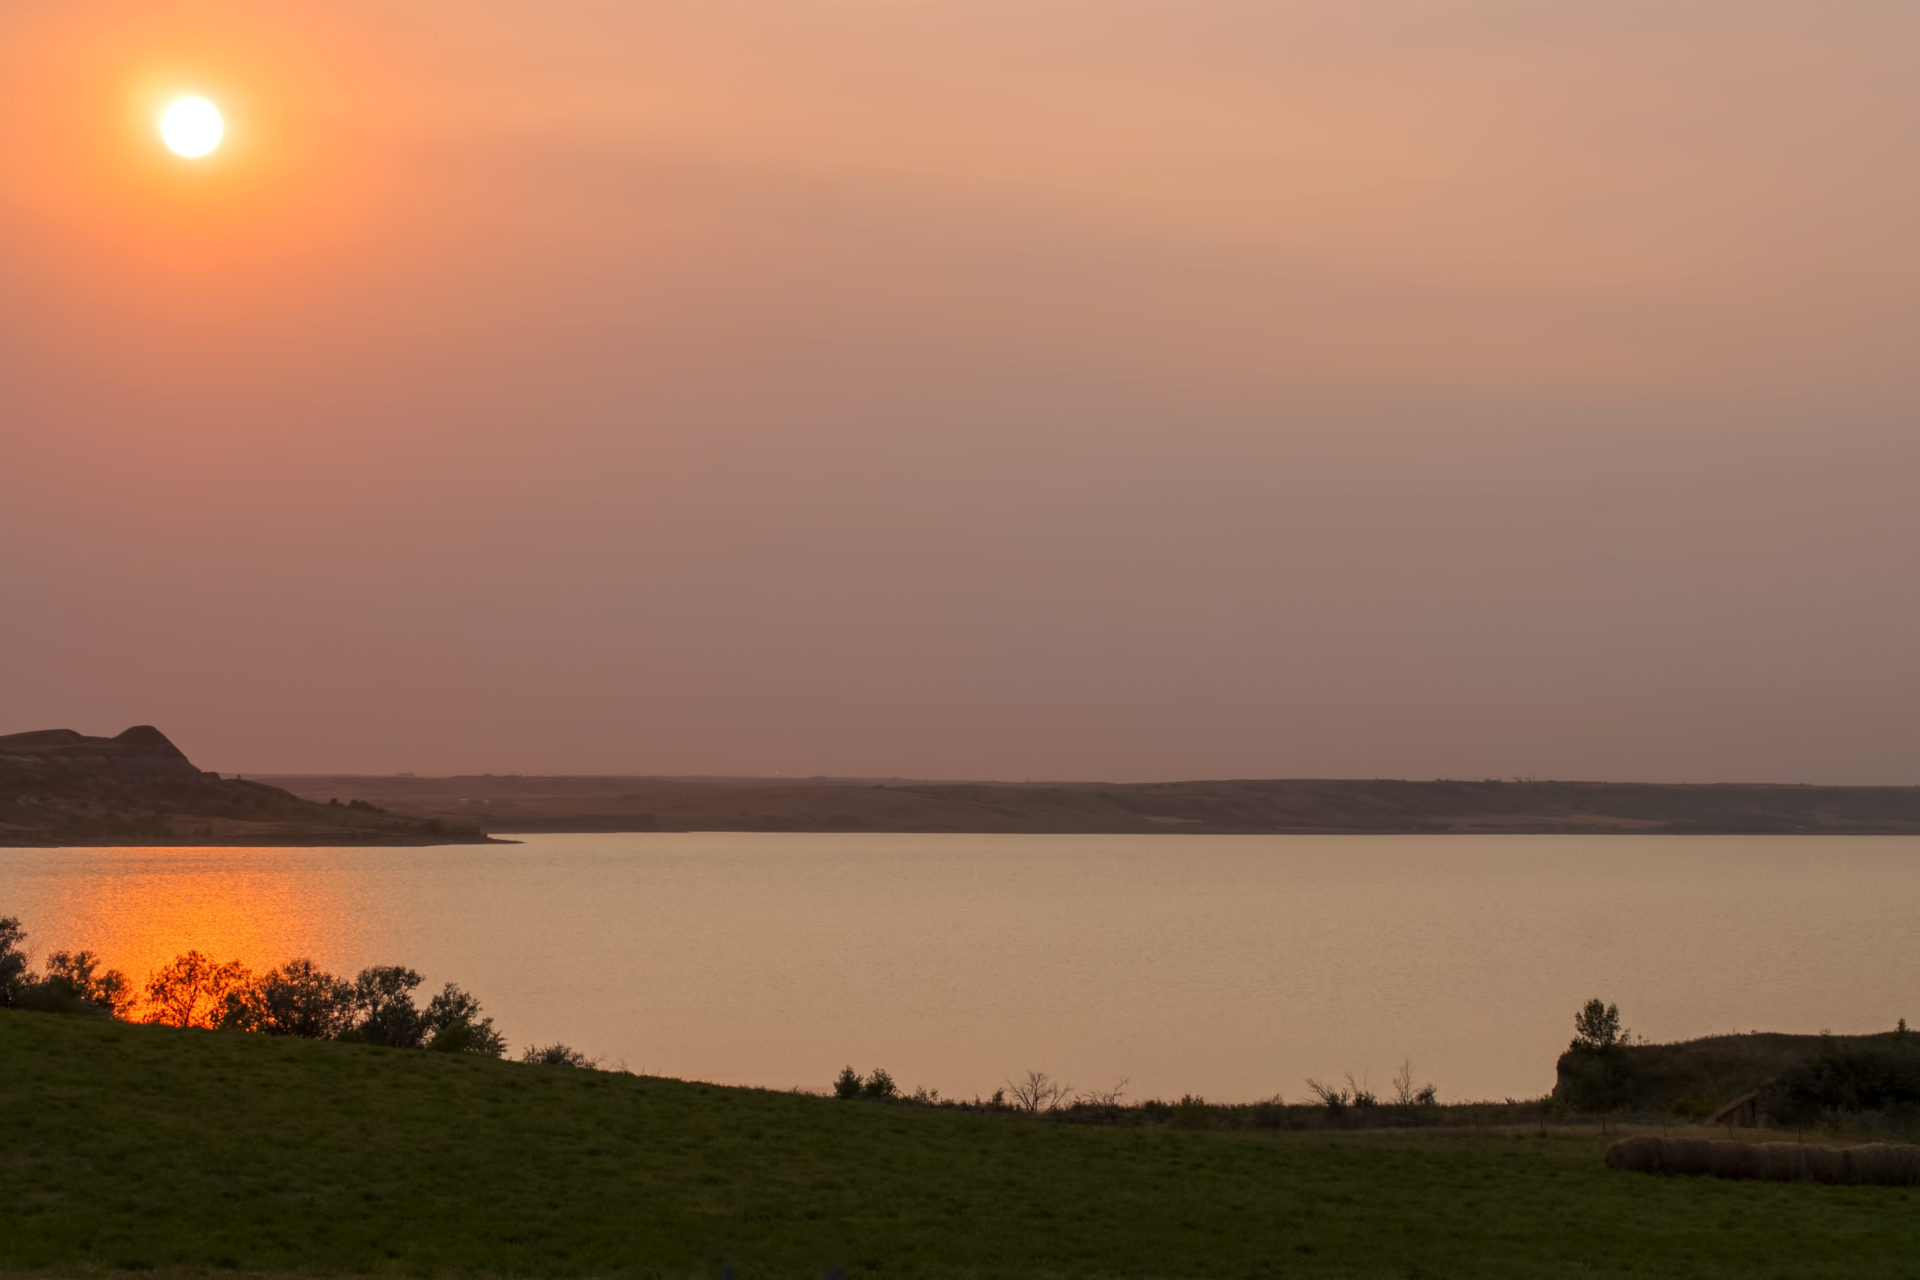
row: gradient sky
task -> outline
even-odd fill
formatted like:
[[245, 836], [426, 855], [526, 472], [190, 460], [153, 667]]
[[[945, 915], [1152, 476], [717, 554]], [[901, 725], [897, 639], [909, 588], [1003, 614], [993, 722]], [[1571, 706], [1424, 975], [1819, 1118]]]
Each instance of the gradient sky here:
[[[0, 730], [159, 723], [203, 765], [222, 769], [827, 774], [1116, 779], [1274, 775], [1920, 782], [1920, 249], [1920, 7], [1907, 0], [366, 0], [318, 5], [7, 0], [0, 7]], [[158, 110], [187, 92], [223, 107], [228, 141], [197, 165], [160, 148]]]

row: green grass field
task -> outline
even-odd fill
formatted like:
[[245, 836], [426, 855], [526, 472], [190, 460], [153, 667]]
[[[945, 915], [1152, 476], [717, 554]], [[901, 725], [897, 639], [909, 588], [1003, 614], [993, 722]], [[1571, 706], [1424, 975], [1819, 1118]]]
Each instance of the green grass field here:
[[0, 1012], [0, 1269], [19, 1272], [143, 1270], [409, 1274], [717, 1276], [817, 1277], [836, 1264], [853, 1276], [1526, 1276], [1598, 1274], [1752, 1277], [1907, 1276], [1920, 1264], [1920, 1193], [1907, 1189], [1672, 1180], [1603, 1171], [1601, 1138], [1438, 1131], [1390, 1134], [1204, 1133], [1069, 1126], [996, 1115], [852, 1102], [414, 1052]]

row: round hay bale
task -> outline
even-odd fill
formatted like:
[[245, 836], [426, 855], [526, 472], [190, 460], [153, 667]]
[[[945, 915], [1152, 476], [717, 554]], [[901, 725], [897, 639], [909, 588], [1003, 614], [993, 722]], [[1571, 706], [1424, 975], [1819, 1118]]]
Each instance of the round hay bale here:
[[1609, 1145], [1605, 1153], [1605, 1165], [1609, 1170], [1648, 1173], [1659, 1173], [1663, 1171], [1661, 1153], [1662, 1140], [1654, 1137], [1637, 1136], [1620, 1139]]
[[1735, 1180], [1815, 1181], [1831, 1184], [1920, 1186], [1920, 1146], [1878, 1143], [1843, 1149], [1819, 1145], [1781, 1142], [1758, 1145], [1726, 1140], [1674, 1139], [1640, 1136], [1620, 1139], [1608, 1147], [1603, 1158], [1609, 1170], [1669, 1175], [1705, 1175]]
[[1844, 1181], [1864, 1185], [1903, 1186], [1920, 1185], [1920, 1147], [1901, 1144], [1873, 1143], [1843, 1150], [1841, 1155], [1845, 1168]]
[[1785, 1181], [1804, 1180], [1808, 1175], [1807, 1169], [1806, 1146], [1798, 1143], [1770, 1143], [1757, 1146], [1754, 1153], [1757, 1176], [1766, 1180]]
[[1880, 1152], [1888, 1144], [1865, 1144], [1841, 1150], [1844, 1180], [1847, 1184], [1873, 1184], [1880, 1160]]
[[1893, 1180], [1886, 1185], [1920, 1186], [1920, 1147], [1912, 1144], [1903, 1144], [1890, 1147], [1888, 1160]]
[[1838, 1184], [1847, 1181], [1847, 1164], [1840, 1150], [1825, 1145], [1809, 1145], [1803, 1148], [1806, 1156], [1807, 1177], [1815, 1181], [1828, 1184]]
[[1706, 1175], [1712, 1172], [1712, 1149], [1715, 1144], [1707, 1139], [1683, 1138], [1666, 1141], [1664, 1156], [1665, 1171], [1670, 1174], [1683, 1175]]
[[1759, 1176], [1759, 1165], [1755, 1147], [1749, 1143], [1727, 1140], [1717, 1140], [1710, 1143], [1709, 1160], [1709, 1172], [1715, 1177], [1729, 1179], [1753, 1179]]

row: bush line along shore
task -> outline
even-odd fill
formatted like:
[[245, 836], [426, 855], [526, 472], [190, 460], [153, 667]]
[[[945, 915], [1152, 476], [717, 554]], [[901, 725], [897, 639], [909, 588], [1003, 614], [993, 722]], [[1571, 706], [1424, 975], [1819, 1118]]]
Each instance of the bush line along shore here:
[[[237, 961], [215, 962], [196, 950], [188, 950], [154, 972], [138, 994], [122, 971], [103, 968], [100, 958], [89, 950], [53, 952], [44, 973], [33, 972], [23, 945], [27, 934], [17, 918], [0, 916], [0, 1008], [146, 1022], [179, 1028], [247, 1032], [283, 1037], [364, 1043], [374, 1046], [501, 1057], [508, 1045], [476, 998], [450, 982], [422, 1008], [413, 1000], [422, 975], [404, 966], [382, 965], [364, 968], [351, 981], [322, 970], [310, 959], [298, 958], [256, 975]], [[592, 1060], [564, 1044], [528, 1047], [521, 1061], [548, 1065], [589, 1066]]]
[[[1251, 1103], [1217, 1103], [1189, 1093], [1174, 1101], [1125, 1098], [1125, 1080], [1108, 1089], [1081, 1091], [1038, 1070], [1010, 1079], [990, 1096], [962, 1100], [925, 1088], [903, 1089], [883, 1067], [862, 1074], [849, 1064], [830, 1085], [833, 1098], [968, 1111], [1009, 1111], [1068, 1123], [1193, 1129], [1430, 1128], [1464, 1124], [1570, 1124], [1598, 1117], [1658, 1121], [1725, 1121], [1812, 1131], [1920, 1132], [1920, 1043], [1903, 1020], [1892, 1034], [1860, 1037], [1722, 1037], [1679, 1045], [1636, 1044], [1617, 1007], [1594, 998], [1575, 1014], [1575, 1036], [1558, 1062], [1556, 1088], [1542, 1099], [1442, 1104], [1432, 1083], [1416, 1085], [1411, 1061], [1401, 1064], [1385, 1097], [1347, 1076], [1345, 1086], [1307, 1079], [1309, 1102], [1288, 1104], [1278, 1095]], [[171, 1026], [501, 1058], [508, 1043], [475, 996], [449, 982], [421, 1008], [414, 1000], [422, 975], [398, 964], [367, 967], [349, 981], [301, 957], [256, 975], [237, 961], [217, 962], [191, 949], [154, 972], [137, 994], [126, 976], [87, 950], [53, 952], [43, 974], [30, 969], [21, 922], [0, 916], [0, 1008], [134, 1020]], [[562, 1042], [525, 1048], [521, 1062], [596, 1068], [598, 1061]]]

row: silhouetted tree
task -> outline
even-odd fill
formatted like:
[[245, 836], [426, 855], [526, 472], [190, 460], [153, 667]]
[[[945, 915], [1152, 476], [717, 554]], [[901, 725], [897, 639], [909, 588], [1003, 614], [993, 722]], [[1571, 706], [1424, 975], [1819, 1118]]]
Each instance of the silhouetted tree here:
[[426, 1016], [414, 1005], [411, 992], [423, 981], [417, 972], [400, 966], [374, 966], [361, 971], [354, 981], [354, 1006], [360, 1017], [354, 1028], [366, 1043], [391, 1047], [420, 1048], [428, 1031]]
[[859, 1074], [851, 1065], [847, 1065], [835, 1080], [833, 1088], [835, 1097], [842, 1099], [854, 1099], [860, 1096], [862, 1089], [862, 1080]]
[[126, 975], [117, 969], [100, 970], [100, 958], [88, 949], [77, 952], [59, 951], [49, 957], [47, 974], [23, 996], [23, 1004], [53, 1012], [88, 1012], [114, 1017], [124, 1017], [133, 1003], [134, 995]]
[[274, 969], [227, 995], [220, 1026], [272, 1035], [317, 1039], [333, 1038], [352, 1025], [355, 1011], [355, 990], [346, 980], [320, 969], [311, 959], [299, 958]]
[[1053, 1109], [1068, 1099], [1071, 1087], [1063, 1082], [1055, 1082], [1045, 1072], [1029, 1071], [1022, 1082], [1006, 1082], [1013, 1106], [1030, 1114], [1039, 1114]]
[[1623, 1051], [1630, 1041], [1630, 1033], [1622, 1026], [1619, 1008], [1597, 998], [1590, 1000], [1575, 1014], [1575, 1035], [1560, 1066], [1562, 1096], [1577, 1110], [1604, 1113], [1632, 1104], [1641, 1085], [1630, 1059]]
[[865, 1097], [882, 1100], [890, 1100], [898, 1095], [898, 1087], [891, 1074], [882, 1068], [875, 1068], [861, 1085], [861, 1092]]
[[1404, 1060], [1393, 1079], [1394, 1093], [1393, 1101], [1395, 1105], [1402, 1106], [1414, 1105], [1419, 1098], [1433, 1094], [1433, 1088], [1430, 1084], [1421, 1089], [1415, 1088], [1413, 1070], [1410, 1058]]
[[426, 1047], [435, 1051], [476, 1053], [497, 1058], [503, 1056], [506, 1048], [505, 1036], [494, 1027], [492, 1018], [482, 1016], [481, 1005], [475, 997], [449, 982], [429, 1003], [425, 1013], [425, 1021], [432, 1035]]
[[248, 982], [249, 972], [237, 960], [217, 964], [196, 950], [189, 950], [150, 976], [145, 992], [149, 1008], [146, 1021], [182, 1027], [213, 1027], [223, 1014], [228, 995]]
[[13, 917], [0, 917], [0, 1008], [15, 1007], [20, 993], [32, 979], [23, 947], [26, 934], [18, 919]]
[[1588, 1001], [1575, 1016], [1576, 1034], [1570, 1045], [1572, 1050], [1603, 1051], [1629, 1043], [1630, 1034], [1621, 1024], [1621, 1015], [1617, 1004], [1610, 1005], [1597, 998]]

